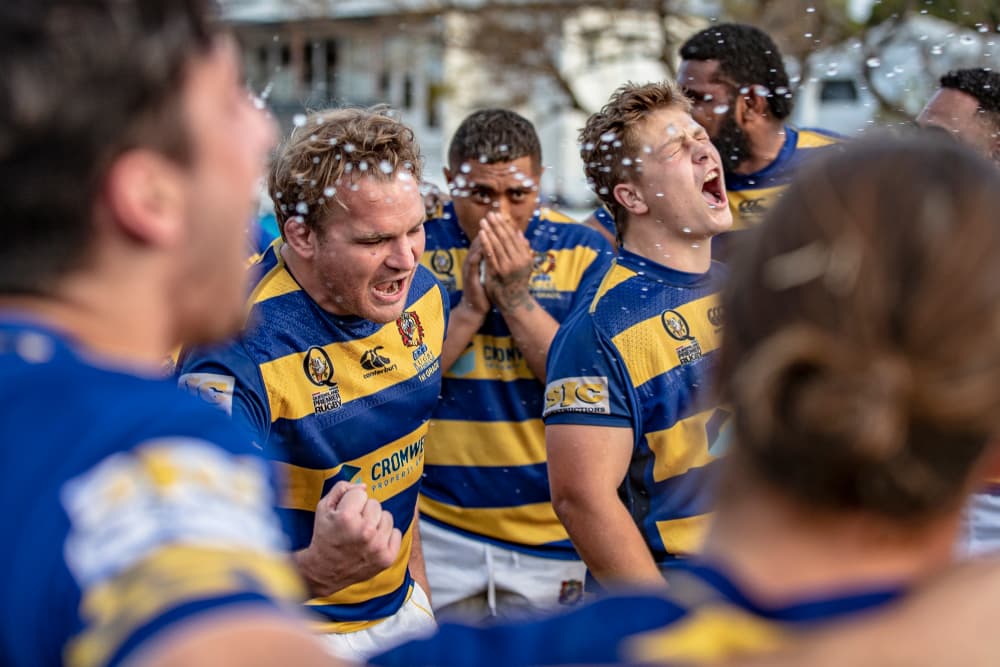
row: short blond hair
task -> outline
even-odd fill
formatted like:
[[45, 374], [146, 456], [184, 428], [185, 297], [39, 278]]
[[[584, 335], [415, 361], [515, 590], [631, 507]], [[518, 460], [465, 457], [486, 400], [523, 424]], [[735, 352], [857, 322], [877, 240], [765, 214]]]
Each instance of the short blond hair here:
[[590, 116], [579, 135], [580, 150], [588, 183], [614, 217], [618, 238], [622, 237], [625, 227], [624, 208], [615, 200], [614, 189], [617, 184], [630, 181], [641, 167], [641, 150], [636, 133], [637, 126], [653, 112], [663, 108], [676, 108], [689, 114], [691, 110], [691, 103], [677, 85], [669, 80], [641, 85], [629, 82], [619, 87], [600, 111]]
[[269, 193], [274, 203], [275, 215], [283, 237], [285, 222], [295, 217], [317, 231], [330, 213], [332, 203], [336, 202], [346, 209], [337, 192], [364, 177], [386, 182], [400, 175], [412, 178], [415, 189], [419, 187], [422, 169], [420, 152], [413, 131], [393, 116], [388, 106], [380, 105], [369, 108], [344, 108], [319, 111], [308, 114], [280, 148], [272, 164], [268, 181]]

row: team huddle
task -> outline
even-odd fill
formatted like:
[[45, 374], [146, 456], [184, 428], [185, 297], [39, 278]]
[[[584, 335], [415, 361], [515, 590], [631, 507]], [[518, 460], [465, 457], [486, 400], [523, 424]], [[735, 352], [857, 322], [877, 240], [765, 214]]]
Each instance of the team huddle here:
[[[0, 205], [9, 241], [0, 251], [0, 425], [8, 547], [2, 554], [0, 662], [13, 665], [323, 665], [844, 664], [994, 664], [998, 656], [973, 623], [1000, 614], [1000, 567], [993, 560], [955, 564], [955, 551], [990, 552], [1000, 538], [1000, 494], [991, 482], [1000, 466], [1000, 230], [993, 214], [1000, 208], [1000, 75], [983, 69], [950, 72], [918, 118], [919, 134], [855, 140], [787, 124], [793, 101], [779, 51], [767, 34], [744, 24], [714, 24], [683, 43], [677, 82], [625, 83], [579, 131], [584, 172], [601, 206], [583, 223], [541, 206], [542, 147], [532, 122], [510, 109], [484, 109], [467, 116], [451, 138], [444, 172], [449, 194], [427, 210], [419, 138], [385, 106], [311, 112], [275, 150], [275, 129], [241, 89], [235, 46], [202, 0], [14, 0], [1, 7]], [[246, 270], [246, 228], [264, 172], [280, 234]], [[939, 600], [974, 598], [982, 604], [942, 626]], [[175, 352], [176, 371], [164, 378], [162, 361]]]

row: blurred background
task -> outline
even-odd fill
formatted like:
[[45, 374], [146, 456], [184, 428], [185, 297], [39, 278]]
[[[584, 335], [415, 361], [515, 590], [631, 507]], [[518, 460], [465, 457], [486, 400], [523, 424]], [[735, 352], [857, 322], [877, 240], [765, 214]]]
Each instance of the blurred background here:
[[769, 32], [782, 50], [795, 92], [794, 125], [820, 127], [854, 137], [872, 127], [910, 122], [950, 68], [1000, 65], [1000, 1], [922, 0], [602, 0], [222, 0], [224, 16], [240, 40], [249, 87], [280, 121], [285, 132], [304, 121], [304, 111], [346, 104], [389, 103], [416, 132], [424, 153], [426, 179], [441, 186], [447, 143], [458, 123], [473, 109], [500, 105], [518, 110], [535, 124], [543, 143], [543, 201], [572, 211], [586, 209], [595, 201], [584, 180], [576, 139], [577, 130], [621, 82], [675, 78], [678, 48], [687, 36], [717, 21], [749, 22]]

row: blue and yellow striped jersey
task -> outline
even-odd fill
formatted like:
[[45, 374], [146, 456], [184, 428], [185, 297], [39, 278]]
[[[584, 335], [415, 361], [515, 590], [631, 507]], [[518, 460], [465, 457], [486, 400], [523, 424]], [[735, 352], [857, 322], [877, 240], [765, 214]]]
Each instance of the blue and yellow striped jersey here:
[[264, 605], [277, 607], [300, 601], [304, 591], [287, 558], [286, 540], [272, 508], [275, 492], [271, 472], [250, 445], [250, 439], [219, 412], [178, 391], [173, 381], [138, 377], [96, 361], [92, 352], [78, 350], [72, 341], [15, 313], [0, 314], [0, 443], [0, 500], [7, 509], [0, 518], [6, 547], [0, 551], [0, 664], [85, 667], [128, 662], [147, 639], [173, 631], [201, 614]]
[[614, 218], [607, 208], [604, 206], [599, 206], [592, 214], [595, 220], [614, 237], [617, 237], [617, 229]]
[[[552, 508], [548, 489], [542, 409], [543, 386], [528, 367], [500, 313], [494, 307], [466, 350], [445, 375], [441, 400], [432, 418], [426, 453], [426, 472], [420, 504], [422, 517], [468, 535], [527, 552], [557, 558], [577, 558], [567, 536]], [[551, 211], [543, 211], [531, 221], [525, 233], [536, 256], [530, 289], [537, 302], [560, 323], [575, 307], [586, 304], [586, 291], [592, 290], [613, 252], [600, 233]], [[449, 203], [438, 218], [427, 222], [427, 246], [421, 262], [432, 269], [447, 289], [453, 306], [462, 298], [462, 266], [470, 244]]]
[[857, 614], [874, 611], [902, 597], [904, 590], [893, 582], [880, 587], [850, 589], [838, 595], [803, 596], [792, 602], [776, 606], [751, 598], [719, 568], [703, 563], [689, 562], [679, 565], [672, 573], [671, 585], [664, 596], [642, 595], [607, 597], [563, 615], [522, 623], [478, 628], [456, 625], [443, 625], [434, 637], [413, 641], [369, 659], [369, 664], [385, 667], [541, 667], [559, 665], [683, 664], [688, 665], [715, 664], [722, 659], [774, 650], [796, 634]]
[[439, 358], [449, 312], [446, 294], [428, 270], [418, 266], [401, 318], [383, 325], [356, 317], [339, 317], [325, 312], [301, 289], [282, 262], [277, 239], [261, 259], [262, 275], [250, 298], [250, 324], [237, 340], [225, 346], [182, 354], [179, 383], [229, 411], [237, 421], [248, 423], [267, 457], [274, 460], [285, 486], [279, 508], [295, 549], [305, 548], [311, 541], [316, 504], [340, 480], [363, 482], [403, 532], [403, 547], [395, 564], [370, 580], [352, 585], [327, 598], [309, 600], [309, 607], [326, 619], [317, 629], [330, 633], [359, 630], [395, 613], [405, 601], [412, 582], [407, 566], [411, 550], [417, 497], [424, 464], [424, 446], [428, 419], [440, 393], [441, 375]]
[[728, 199], [733, 218], [733, 225], [730, 231], [721, 234], [713, 239], [713, 255], [718, 256], [735, 237], [733, 235], [759, 224], [798, 171], [811, 160], [824, 154], [827, 147], [843, 141], [843, 137], [820, 129], [799, 129], [785, 125], [786, 138], [775, 160], [763, 169], [751, 174], [737, 174], [726, 172], [725, 179]]
[[578, 313], [557, 332], [548, 360], [544, 418], [546, 424], [579, 424], [603, 427], [630, 427], [635, 438], [632, 460], [620, 493], [658, 564], [694, 552], [700, 544], [710, 505], [705, 491], [716, 471], [716, 453], [712, 448], [729, 414], [709, 401], [706, 385], [719, 340], [722, 320], [718, 297], [724, 266], [715, 262], [706, 274], [682, 273], [620, 248], [618, 258], [604, 276], [589, 310]]

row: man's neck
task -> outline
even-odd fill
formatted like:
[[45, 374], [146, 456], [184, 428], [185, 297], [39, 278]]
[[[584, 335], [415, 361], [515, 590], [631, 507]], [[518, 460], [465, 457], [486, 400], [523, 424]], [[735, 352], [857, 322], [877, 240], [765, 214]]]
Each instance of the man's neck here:
[[633, 219], [629, 221], [623, 242], [623, 247], [630, 252], [672, 269], [688, 273], [706, 273], [711, 265], [711, 238], [678, 237], [667, 225], [655, 220]]
[[750, 148], [749, 156], [738, 165], [732, 172], [743, 175], [755, 173], [764, 169], [775, 161], [783, 148], [787, 136], [785, 123], [779, 122], [768, 123], [756, 130], [746, 132]]
[[177, 343], [169, 313], [170, 305], [166, 299], [158, 300], [139, 279], [110, 285], [90, 276], [79, 276], [63, 282], [67, 286], [52, 297], [0, 296], [0, 308], [15, 310], [42, 325], [65, 334], [75, 342], [82, 354], [93, 357], [98, 364], [114, 366], [142, 375], [159, 375]]
[[944, 518], [936, 519], [918, 532], [906, 530], [870, 516], [840, 516], [811, 514], [787, 501], [762, 492], [740, 502], [727, 502], [720, 508], [703, 551], [704, 558], [723, 566], [745, 591], [762, 604], [779, 605], [824, 595], [905, 584], [939, 570], [950, 562], [959, 531], [960, 513], [958, 509]]

